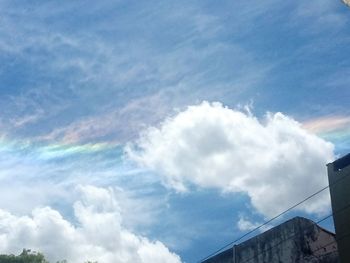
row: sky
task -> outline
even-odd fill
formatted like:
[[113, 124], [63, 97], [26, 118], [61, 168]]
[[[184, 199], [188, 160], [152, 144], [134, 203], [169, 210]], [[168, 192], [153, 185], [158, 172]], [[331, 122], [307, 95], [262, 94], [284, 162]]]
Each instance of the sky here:
[[[292, 205], [327, 185], [326, 164], [348, 153], [350, 148], [350, 59], [350, 9], [339, 0], [279, 1], [275, 0], [195, 1], [121, 1], [36, 1], [0, 0], [0, 253], [19, 253], [24, 247], [43, 252], [51, 262], [64, 259], [74, 263], [95, 260], [100, 262], [135, 263], [194, 263]], [[330, 213], [329, 193], [325, 191], [266, 227], [271, 227], [294, 216], [302, 216], [317, 220]], [[332, 220], [328, 220], [323, 226], [333, 230]]]

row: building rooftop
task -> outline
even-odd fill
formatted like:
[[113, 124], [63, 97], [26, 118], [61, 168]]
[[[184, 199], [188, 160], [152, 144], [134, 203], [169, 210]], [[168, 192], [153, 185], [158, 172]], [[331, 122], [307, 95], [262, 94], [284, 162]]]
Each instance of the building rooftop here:
[[334, 171], [338, 171], [350, 165], [350, 153], [346, 155], [341, 158], [340, 158], [336, 160], [332, 163], [330, 163], [334, 165], [333, 166]]
[[[311, 220], [301, 217], [295, 217], [269, 230], [220, 253], [202, 262], [205, 263], [267, 263], [275, 263], [285, 262], [292, 263], [296, 262], [301, 263], [313, 262], [326, 263], [336, 263], [338, 259], [337, 249], [337, 245], [335, 241], [335, 234], [319, 226]], [[314, 261], [316, 257], [319, 261]]]

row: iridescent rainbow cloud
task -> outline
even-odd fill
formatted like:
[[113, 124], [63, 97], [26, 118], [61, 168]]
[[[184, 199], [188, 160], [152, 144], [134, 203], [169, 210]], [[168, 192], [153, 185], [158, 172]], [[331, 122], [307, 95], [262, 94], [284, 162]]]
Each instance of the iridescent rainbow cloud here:
[[310, 120], [303, 123], [303, 127], [311, 132], [331, 141], [338, 141], [345, 140], [350, 137], [350, 117], [344, 116], [327, 116], [319, 118]]
[[35, 143], [28, 141], [22, 141], [10, 140], [4, 137], [0, 137], [0, 152], [15, 153], [26, 152], [34, 155], [40, 159], [49, 159], [60, 158], [72, 155], [81, 154], [87, 154], [96, 153], [113, 149], [119, 146], [118, 144], [110, 143], [98, 143], [76, 144], [53, 144], [39, 145]]

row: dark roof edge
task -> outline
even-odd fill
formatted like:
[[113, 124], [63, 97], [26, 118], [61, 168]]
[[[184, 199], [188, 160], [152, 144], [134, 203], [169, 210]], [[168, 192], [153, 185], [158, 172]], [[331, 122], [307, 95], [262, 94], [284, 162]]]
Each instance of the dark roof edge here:
[[334, 171], [337, 171], [342, 169], [350, 165], [350, 153], [348, 153], [348, 154], [338, 159], [331, 163], [330, 163], [326, 165], [333, 164], [333, 167]]

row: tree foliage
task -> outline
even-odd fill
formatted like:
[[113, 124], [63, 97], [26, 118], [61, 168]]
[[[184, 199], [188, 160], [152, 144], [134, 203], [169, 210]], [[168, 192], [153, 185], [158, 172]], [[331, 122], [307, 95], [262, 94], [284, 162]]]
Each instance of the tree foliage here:
[[43, 254], [34, 251], [33, 253], [32, 251], [27, 249], [23, 249], [22, 253], [17, 256], [13, 255], [14, 254], [8, 255], [0, 255], [0, 263], [49, 263], [45, 258]]
[[[1, 254], [0, 257], [0, 263], [50, 263], [50, 262], [46, 260], [43, 254], [38, 252], [32, 251], [29, 249], [23, 249], [23, 251], [18, 255], [17, 256], [12, 254], [9, 255], [5, 254]], [[68, 261], [64, 260], [60, 261], [55, 262], [57, 263], [68, 263]], [[93, 261], [89, 261], [84, 263], [98, 263], [97, 261], [91, 262]]]

